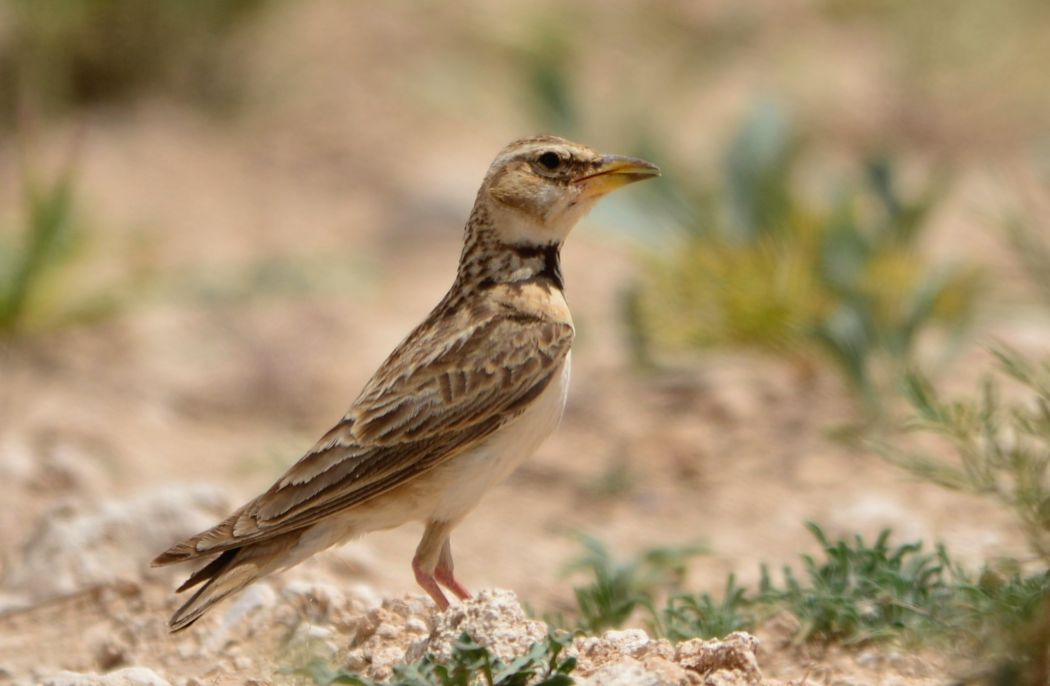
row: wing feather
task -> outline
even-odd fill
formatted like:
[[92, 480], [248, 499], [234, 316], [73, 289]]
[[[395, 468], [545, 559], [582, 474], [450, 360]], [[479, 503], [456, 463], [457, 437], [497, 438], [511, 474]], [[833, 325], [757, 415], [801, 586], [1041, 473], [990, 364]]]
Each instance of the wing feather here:
[[366, 501], [404, 483], [467, 450], [519, 415], [547, 386], [560, 369], [574, 338], [571, 324], [494, 307], [490, 312], [454, 312], [444, 318], [432, 317], [408, 336], [383, 364], [339, 424], [326, 434], [266, 492], [243, 507], [220, 525], [196, 538], [192, 548], [198, 554], [209, 554], [284, 534]]

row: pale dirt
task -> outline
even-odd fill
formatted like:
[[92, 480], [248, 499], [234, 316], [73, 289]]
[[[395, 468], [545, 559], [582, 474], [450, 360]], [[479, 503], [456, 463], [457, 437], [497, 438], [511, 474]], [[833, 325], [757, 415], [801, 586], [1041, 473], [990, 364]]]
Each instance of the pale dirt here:
[[[63, 683], [62, 670], [110, 675], [83, 683], [217, 685], [288, 681], [281, 671], [315, 657], [358, 667], [390, 665], [444, 621], [416, 591], [409, 563], [421, 529], [409, 525], [331, 550], [226, 602], [187, 633], [170, 636], [164, 622], [179, 602], [172, 591], [188, 569], [149, 570], [147, 560], [182, 535], [194, 532], [264, 488], [340, 415], [384, 356], [438, 299], [454, 274], [460, 231], [478, 181], [493, 153], [525, 126], [512, 110], [478, 99], [489, 124], [469, 123], [446, 101], [421, 103], [411, 87], [439, 39], [417, 27], [406, 8], [354, 24], [339, 3], [317, 2], [271, 23], [284, 38], [258, 60], [295, 81], [230, 127], [153, 102], [130, 112], [96, 114], [83, 145], [80, 189], [101, 238], [94, 258], [99, 274], [119, 274], [132, 262], [153, 275], [137, 300], [115, 320], [4, 344], [0, 356], [0, 684]], [[894, 529], [896, 540], [942, 541], [967, 564], [1024, 551], [1014, 523], [994, 505], [910, 480], [874, 455], [831, 440], [830, 430], [855, 419], [851, 398], [833, 375], [746, 353], [713, 352], [662, 373], [641, 373], [631, 365], [618, 319], [620, 293], [634, 271], [634, 246], [615, 231], [635, 222], [612, 205], [584, 222], [564, 249], [564, 270], [578, 329], [570, 401], [561, 428], [517, 474], [494, 491], [454, 534], [457, 575], [472, 589], [508, 588], [536, 611], [565, 609], [573, 596], [562, 566], [578, 553], [577, 531], [601, 538], [620, 556], [655, 545], [704, 544], [712, 551], [692, 562], [687, 587], [719, 594], [730, 571], [744, 584], [755, 583], [762, 562], [776, 568], [816, 549], [802, 522], [819, 521], [832, 536]], [[776, 623], [759, 633], [760, 647], [717, 680], [681, 683], [755, 683], [758, 679], [827, 684], [926, 684], [945, 674], [945, 660], [885, 647], [860, 651], [795, 646]], [[602, 651], [623, 655], [672, 683], [698, 676], [702, 658], [656, 642], [637, 654], [598, 642], [581, 646], [581, 673], [601, 683]], [[298, 259], [306, 291], [210, 300], [200, 295], [202, 282], [235, 285], [250, 265], [273, 258]], [[985, 255], [988, 239], [970, 193], [960, 193], [939, 222], [939, 243]], [[1047, 321], [1009, 313], [990, 322], [985, 332], [1037, 349]], [[15, 157], [10, 147], [0, 147], [0, 219], [15, 216]], [[990, 356], [974, 346], [953, 368], [947, 382], [964, 389], [990, 365]], [[721, 124], [736, 110], [706, 92], [681, 107]], [[57, 126], [41, 144], [46, 157], [57, 159], [72, 129]], [[744, 102], [738, 77], [722, 90], [731, 102]], [[407, 67], [393, 74], [385, 56], [396, 48]], [[356, 59], [378, 67], [348, 76], [343, 66]], [[961, 188], [983, 188], [987, 179], [976, 173]], [[607, 131], [590, 143], [616, 145]], [[540, 635], [535, 626], [519, 620], [526, 636]]]

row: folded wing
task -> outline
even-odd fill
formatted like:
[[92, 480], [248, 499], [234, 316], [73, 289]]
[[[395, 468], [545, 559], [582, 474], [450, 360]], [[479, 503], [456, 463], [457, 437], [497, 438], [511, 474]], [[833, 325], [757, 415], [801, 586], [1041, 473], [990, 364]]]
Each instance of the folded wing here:
[[421, 475], [473, 446], [519, 415], [549, 384], [567, 356], [573, 337], [572, 325], [495, 308], [490, 313], [462, 312], [430, 319], [410, 334], [375, 374], [344, 418], [262, 495], [244, 505], [219, 525], [172, 547], [153, 562], [164, 564], [200, 557], [276, 537], [313, 524], [337, 512], [343, 512]]

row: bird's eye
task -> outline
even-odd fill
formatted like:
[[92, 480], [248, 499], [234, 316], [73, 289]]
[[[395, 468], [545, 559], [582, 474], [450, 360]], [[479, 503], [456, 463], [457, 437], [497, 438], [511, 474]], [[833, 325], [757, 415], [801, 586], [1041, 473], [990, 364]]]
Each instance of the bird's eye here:
[[549, 151], [539, 155], [538, 162], [547, 169], [552, 171], [558, 169], [562, 162], [560, 156], [554, 152]]

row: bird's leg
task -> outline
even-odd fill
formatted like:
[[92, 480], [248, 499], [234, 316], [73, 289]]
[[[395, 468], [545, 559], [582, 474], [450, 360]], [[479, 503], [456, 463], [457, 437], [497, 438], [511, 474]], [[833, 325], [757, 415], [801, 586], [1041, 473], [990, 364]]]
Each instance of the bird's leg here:
[[451, 553], [450, 540], [447, 536], [440, 552], [437, 566], [434, 574], [437, 581], [460, 599], [465, 600], [471, 598], [471, 593], [461, 584], [455, 578], [453, 572], [453, 561]]
[[441, 610], [447, 609], [449, 605], [448, 601], [435, 578], [435, 571], [438, 566], [442, 550], [448, 539], [451, 526], [448, 522], [428, 521], [423, 534], [412, 561], [412, 567], [417, 582], [430, 596]]

